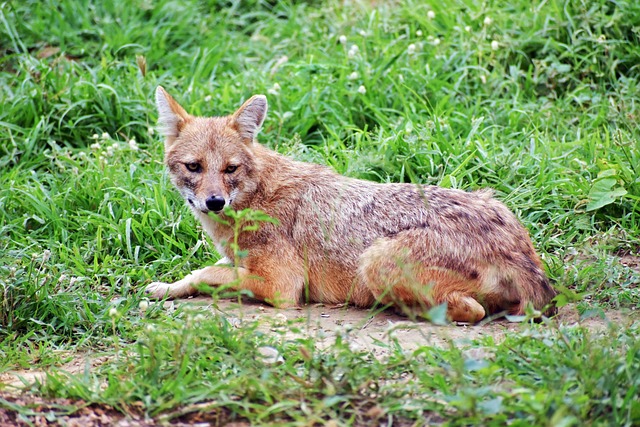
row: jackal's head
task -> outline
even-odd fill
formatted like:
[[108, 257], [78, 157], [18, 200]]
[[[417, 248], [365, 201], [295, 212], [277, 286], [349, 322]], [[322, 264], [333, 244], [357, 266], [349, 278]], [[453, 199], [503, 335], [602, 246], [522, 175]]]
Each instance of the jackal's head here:
[[224, 117], [213, 117], [207, 118], [191, 116], [161, 87], [157, 87], [156, 99], [159, 116], [159, 125], [166, 138], [165, 147], [165, 162], [169, 170], [173, 182], [192, 209], [206, 214], [210, 212], [221, 212], [224, 207], [241, 204], [242, 200], [255, 191], [257, 183], [256, 160], [252, 153], [254, 140], [264, 120], [267, 110], [267, 101], [264, 95], [255, 95], [244, 103], [234, 114]]

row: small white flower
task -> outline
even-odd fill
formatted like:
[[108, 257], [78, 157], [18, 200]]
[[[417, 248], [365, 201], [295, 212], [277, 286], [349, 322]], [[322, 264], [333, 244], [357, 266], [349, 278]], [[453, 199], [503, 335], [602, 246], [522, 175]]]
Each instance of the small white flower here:
[[149, 305], [149, 300], [145, 299], [144, 299], [140, 301], [139, 305], [139, 309], [141, 312], [145, 312], [148, 309]]
[[351, 46], [348, 52], [348, 57], [351, 58], [355, 57], [358, 54], [359, 50], [358, 46], [354, 44], [354, 45]]
[[118, 310], [114, 307], [112, 307], [109, 311], [109, 316], [113, 318], [115, 318], [118, 314]]
[[482, 84], [486, 84], [487, 82], [486, 76], [484, 75], [480, 75], [480, 79], [482, 83]]
[[51, 254], [51, 251], [47, 249], [43, 253], [43, 262], [47, 262], [50, 258]]
[[360, 30], [359, 33], [360, 36], [365, 37], [367, 36], [367, 32], [364, 30]]
[[408, 46], [407, 51], [408, 54], [411, 55], [415, 54], [416, 47], [413, 43]]
[[468, 25], [464, 27], [464, 29], [466, 32], [470, 32], [471, 30], [471, 26], [468, 26]]
[[349, 80], [355, 80], [359, 78], [359, 74], [355, 71], [351, 73], [348, 77]]
[[364, 95], [365, 93], [366, 95], [366, 89], [364, 85], [360, 85], [362, 86], [359, 86], [358, 91], [359, 93]]
[[491, 43], [491, 49], [494, 50], [498, 50], [500, 46], [498, 41], [494, 40]]
[[483, 25], [489, 26], [493, 23], [493, 19], [491, 17], [487, 16], [486, 18], [485, 16], [483, 23], [485, 24]]
[[268, 88], [268, 93], [276, 96], [279, 95], [279, 92], [281, 88], [279, 84], [278, 83], [274, 83], [274, 84], [269, 90]]
[[356, 353], [363, 351], [363, 347], [359, 344], [353, 341], [349, 341], [348, 344], [348, 346], [351, 352]]
[[99, 136], [98, 134], [93, 134], [91, 138], [92, 139], [96, 140], [97, 138], [98, 140]]
[[339, 42], [344, 45], [345, 44], [347, 43], [347, 37], [345, 35], [341, 35], [340, 37], [339, 35]]
[[212, 98], [212, 96], [211, 95], [207, 95], [206, 97], [205, 95], [204, 101], [206, 102], [210, 102]]
[[153, 127], [148, 127], [147, 133], [151, 136], [154, 135], [155, 131]]
[[436, 38], [433, 40], [433, 44], [436, 46], [440, 44], [441, 42], [442, 41], [438, 38]]
[[140, 148], [139, 147], [136, 141], [135, 142], [135, 138], [132, 138], [132, 139], [128, 141], [129, 146], [131, 150], [136, 151]]
[[413, 129], [413, 124], [411, 122], [407, 122], [405, 126], [405, 133], [410, 134], [412, 133]]
[[288, 62], [288, 56], [284, 55], [283, 56], [277, 59], [277, 60], [271, 68], [270, 73], [272, 77], [278, 70], [281, 66], [287, 62]]
[[421, 30], [417, 30], [416, 32], [416, 36], [418, 37], [422, 37], [423, 33]]
[[433, 10], [429, 10], [427, 13], [427, 17], [430, 19], [434, 19], [435, 17], [435, 12]]
[[282, 120], [285, 121], [292, 117], [294, 115], [293, 112], [289, 111], [286, 111], [282, 116]]
[[109, 139], [110, 137], [109, 133], [105, 132], [103, 134], [102, 132], [101, 138], [104, 139]]
[[101, 147], [100, 143], [97, 142], [90, 145], [91, 150], [92, 149], [95, 150], [99, 150]]
[[400, 82], [404, 82], [404, 78], [402, 74], [400, 74], [398, 75], [398, 79]]

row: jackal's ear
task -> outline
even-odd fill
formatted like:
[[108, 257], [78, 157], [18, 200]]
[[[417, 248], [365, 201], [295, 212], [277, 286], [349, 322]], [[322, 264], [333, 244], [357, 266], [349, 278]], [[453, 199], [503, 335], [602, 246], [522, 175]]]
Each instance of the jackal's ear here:
[[264, 95], [254, 95], [241, 106], [232, 116], [233, 122], [241, 137], [246, 143], [251, 143], [258, 133], [265, 119], [268, 107], [267, 100]]
[[167, 139], [167, 142], [171, 142], [176, 138], [177, 138], [184, 125], [190, 118], [189, 114], [165, 91], [163, 87], [158, 86], [156, 93], [156, 102], [159, 116], [158, 123], [161, 131]]

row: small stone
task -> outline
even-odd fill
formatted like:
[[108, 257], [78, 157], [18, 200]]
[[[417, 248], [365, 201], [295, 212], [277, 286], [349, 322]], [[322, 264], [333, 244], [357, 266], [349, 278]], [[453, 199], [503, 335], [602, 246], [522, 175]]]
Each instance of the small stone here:
[[262, 346], [257, 349], [259, 353], [262, 358], [262, 360], [265, 364], [270, 365], [280, 364], [284, 362], [284, 358], [280, 354], [277, 349], [270, 346]]

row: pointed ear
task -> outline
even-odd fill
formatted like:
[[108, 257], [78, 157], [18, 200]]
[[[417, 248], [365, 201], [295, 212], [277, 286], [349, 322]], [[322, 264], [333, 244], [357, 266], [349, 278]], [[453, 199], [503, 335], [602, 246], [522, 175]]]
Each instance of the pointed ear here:
[[185, 123], [189, 120], [190, 116], [161, 86], [158, 86], [156, 93], [156, 102], [159, 116], [158, 123], [161, 131], [167, 139], [167, 142], [170, 143], [178, 137]]
[[233, 114], [232, 118], [237, 129], [242, 139], [247, 143], [251, 143], [257, 135], [265, 119], [268, 108], [267, 100], [264, 95], [254, 95], [248, 100]]

